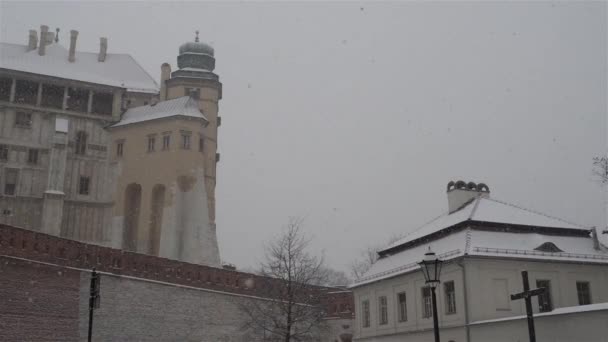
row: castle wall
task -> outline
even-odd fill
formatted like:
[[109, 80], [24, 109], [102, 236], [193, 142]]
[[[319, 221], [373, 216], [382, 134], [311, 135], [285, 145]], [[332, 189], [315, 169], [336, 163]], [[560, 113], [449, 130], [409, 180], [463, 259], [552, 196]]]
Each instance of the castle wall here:
[[[0, 225], [0, 341], [85, 341], [87, 336], [90, 271], [94, 267], [101, 273], [100, 290], [100, 308], [94, 312], [93, 341], [198, 341], [215, 342], [252, 341], [241, 328], [245, 322], [239, 306], [245, 300], [270, 298], [278, 280], [265, 278], [251, 274], [187, 263], [87, 244], [18, 228]], [[334, 314], [330, 311], [330, 328], [321, 342], [341, 341], [339, 337], [331, 334], [345, 334], [352, 328], [352, 316]], [[345, 303], [352, 303], [348, 293], [341, 291], [334, 295], [329, 293], [327, 307], [340, 307]]]

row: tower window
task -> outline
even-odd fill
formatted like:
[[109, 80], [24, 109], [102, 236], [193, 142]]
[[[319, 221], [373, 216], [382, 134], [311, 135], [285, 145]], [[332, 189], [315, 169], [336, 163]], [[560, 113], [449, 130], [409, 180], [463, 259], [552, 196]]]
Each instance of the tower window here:
[[182, 148], [185, 149], [190, 149], [190, 138], [191, 138], [190, 134], [182, 134]]
[[79, 183], [79, 194], [84, 195], [89, 195], [89, 192], [90, 178], [85, 176], [80, 176]]
[[39, 151], [36, 149], [29, 149], [28, 152], [28, 163], [31, 164], [36, 164], [38, 163], [38, 159]]
[[170, 147], [170, 134], [169, 136], [168, 134], [163, 136], [163, 150], [168, 150]]
[[151, 136], [152, 137], [148, 137], [148, 147], [147, 151], [150, 152], [154, 152], [155, 148], [155, 137]]
[[116, 145], [116, 155], [117, 157], [121, 157], [123, 155], [124, 143], [123, 141], [118, 141]]
[[204, 151], [204, 139], [205, 138], [201, 137], [199, 139], [199, 151], [202, 152]]

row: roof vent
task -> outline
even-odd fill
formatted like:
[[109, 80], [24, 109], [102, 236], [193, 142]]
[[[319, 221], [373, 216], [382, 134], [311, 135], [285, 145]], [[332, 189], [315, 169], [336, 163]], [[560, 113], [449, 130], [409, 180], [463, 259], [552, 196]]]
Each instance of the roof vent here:
[[488, 186], [483, 183], [465, 182], [461, 180], [455, 182], [451, 180], [447, 185], [449, 214], [459, 210], [478, 196], [488, 198], [490, 191]]
[[550, 242], [546, 242], [535, 248], [535, 250], [544, 252], [553, 253], [557, 253], [564, 252], [564, 251], [557, 247], [554, 243]]

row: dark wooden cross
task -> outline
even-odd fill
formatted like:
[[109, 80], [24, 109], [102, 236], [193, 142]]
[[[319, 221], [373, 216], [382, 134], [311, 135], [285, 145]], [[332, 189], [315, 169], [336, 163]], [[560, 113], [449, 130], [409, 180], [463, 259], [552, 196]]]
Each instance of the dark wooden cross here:
[[528, 275], [527, 271], [522, 271], [523, 287], [523, 292], [511, 295], [511, 300], [515, 300], [524, 299], [525, 301], [529, 335], [530, 342], [536, 342], [534, 325], [532, 305], [532, 301], [531, 300], [533, 296], [537, 296], [543, 294], [546, 290], [546, 288], [539, 288], [532, 290], [530, 290], [528, 279]]

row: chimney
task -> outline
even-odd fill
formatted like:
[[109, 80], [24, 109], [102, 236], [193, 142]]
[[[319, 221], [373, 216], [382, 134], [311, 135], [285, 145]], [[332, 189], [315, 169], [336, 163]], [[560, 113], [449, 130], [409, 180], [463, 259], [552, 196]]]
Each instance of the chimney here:
[[68, 58], [69, 62], [75, 62], [75, 56], [76, 44], [78, 33], [79, 32], [75, 30], [71, 30], [70, 33], [70, 41], [69, 52], [69, 56]]
[[98, 57], [98, 61], [100, 62], [104, 62], [106, 58], [107, 48], [107, 39], [108, 38], [102, 37], [100, 39], [100, 51]]
[[597, 232], [596, 227], [592, 227], [591, 231], [591, 235], [593, 242], [593, 248], [596, 250], [600, 250], [600, 244]]
[[489, 198], [490, 189], [486, 184], [482, 183], [477, 184], [473, 182], [467, 183], [461, 180], [456, 182], [450, 181], [447, 186], [449, 214], [457, 211], [473, 200], [477, 197]]
[[40, 30], [41, 31], [40, 38], [40, 42], [38, 50], [38, 52], [40, 56], [44, 56], [45, 54], [45, 50], [48, 31], [48, 26], [44, 25], [41, 25]]
[[28, 47], [27, 51], [31, 51], [36, 49], [38, 44], [38, 38], [37, 31], [35, 30], [29, 30], [29, 34]]
[[170, 65], [167, 63], [163, 63], [161, 66], [160, 88], [160, 100], [164, 102], [167, 98], [166, 80], [170, 79], [171, 69]]

